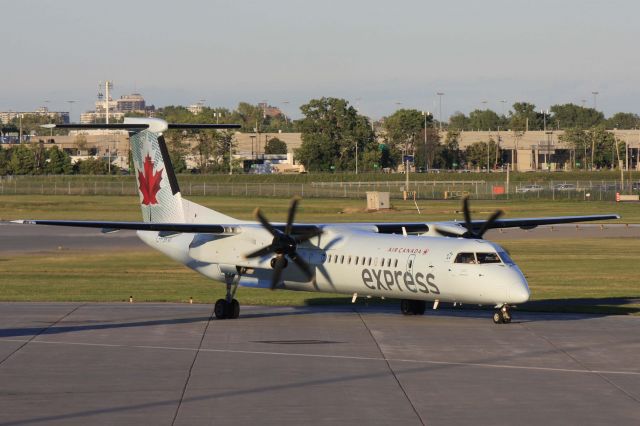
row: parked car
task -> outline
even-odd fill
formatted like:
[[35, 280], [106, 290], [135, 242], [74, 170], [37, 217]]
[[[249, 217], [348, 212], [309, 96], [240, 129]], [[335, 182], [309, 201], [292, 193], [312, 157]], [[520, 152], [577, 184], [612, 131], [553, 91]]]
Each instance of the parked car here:
[[541, 185], [533, 184], [528, 184], [530, 185], [526, 185], [519, 187], [516, 188], [516, 193], [538, 192], [539, 192], [544, 189]]
[[575, 184], [558, 184], [554, 186], [554, 190], [559, 191], [576, 191], [576, 189], [577, 189]]

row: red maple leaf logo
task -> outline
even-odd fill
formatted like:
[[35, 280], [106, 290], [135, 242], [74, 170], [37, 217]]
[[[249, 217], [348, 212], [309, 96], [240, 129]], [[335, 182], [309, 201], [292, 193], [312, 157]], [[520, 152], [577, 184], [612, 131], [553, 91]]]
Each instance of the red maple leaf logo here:
[[143, 196], [142, 204], [146, 205], [157, 204], [156, 195], [160, 189], [160, 184], [162, 177], [163, 168], [154, 174], [153, 172], [154, 164], [149, 155], [146, 155], [144, 163], [144, 174], [138, 170], [139, 188]]

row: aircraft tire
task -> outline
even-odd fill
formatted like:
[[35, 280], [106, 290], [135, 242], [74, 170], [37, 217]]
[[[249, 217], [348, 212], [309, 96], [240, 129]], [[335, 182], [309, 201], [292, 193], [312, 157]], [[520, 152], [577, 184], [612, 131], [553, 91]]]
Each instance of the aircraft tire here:
[[495, 324], [499, 324], [504, 322], [504, 318], [501, 310], [495, 310], [493, 316], [493, 321]]
[[400, 305], [401, 311], [403, 315], [414, 315], [413, 305], [412, 300], [404, 299], [402, 299]]
[[416, 301], [412, 301], [414, 306], [414, 315], [424, 315], [426, 308], [426, 303], [425, 301], [421, 301], [415, 300]]
[[231, 314], [227, 317], [231, 319], [236, 319], [239, 317], [240, 311], [240, 307], [239, 302], [235, 299], [234, 298], [229, 306], [229, 314]]
[[227, 304], [228, 306], [228, 304], [225, 299], [218, 299], [215, 304], [214, 307], [214, 314], [217, 319], [227, 319], [229, 310]]

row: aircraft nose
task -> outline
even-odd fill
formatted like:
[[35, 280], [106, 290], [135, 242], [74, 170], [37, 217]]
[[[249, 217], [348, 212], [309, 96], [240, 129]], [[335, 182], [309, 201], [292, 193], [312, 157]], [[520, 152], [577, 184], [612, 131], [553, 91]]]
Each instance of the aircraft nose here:
[[524, 303], [528, 301], [530, 296], [530, 291], [525, 281], [521, 283], [515, 284], [510, 288], [509, 293], [511, 303], [515, 304]]

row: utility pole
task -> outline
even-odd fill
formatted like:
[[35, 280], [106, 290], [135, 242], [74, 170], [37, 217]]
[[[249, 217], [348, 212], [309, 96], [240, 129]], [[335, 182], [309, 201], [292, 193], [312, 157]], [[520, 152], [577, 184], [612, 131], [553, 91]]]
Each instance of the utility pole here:
[[442, 92], [437, 92], [437, 94], [439, 97], [439, 130], [441, 133], [442, 129], [442, 96], [446, 94]]
[[597, 91], [593, 91], [592, 93], [593, 97], [594, 109], [597, 110], [597, 95], [600, 93]]
[[357, 176], [358, 172], [358, 143], [356, 139], [355, 148], [355, 173]]
[[429, 172], [429, 169], [430, 165], [428, 159], [428, 153], [427, 148], [428, 144], [427, 137], [428, 137], [427, 132], [427, 118], [430, 114], [430, 112], [426, 111], [427, 112], [423, 111], [422, 113], [424, 117], [424, 138], [425, 158], [425, 167], [427, 172]]

